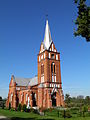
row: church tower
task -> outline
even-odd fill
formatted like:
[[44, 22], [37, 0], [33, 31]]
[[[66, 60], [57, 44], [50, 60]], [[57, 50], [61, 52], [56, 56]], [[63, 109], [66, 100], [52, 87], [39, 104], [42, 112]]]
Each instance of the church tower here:
[[47, 19], [46, 24], [44, 40], [41, 44], [40, 49], [38, 56], [38, 103], [37, 103], [39, 107], [43, 107], [48, 108], [55, 106], [64, 106], [64, 98], [62, 88], [61, 76], [60, 65], [60, 54], [55, 47], [55, 46], [52, 40], [50, 31], [48, 21]]

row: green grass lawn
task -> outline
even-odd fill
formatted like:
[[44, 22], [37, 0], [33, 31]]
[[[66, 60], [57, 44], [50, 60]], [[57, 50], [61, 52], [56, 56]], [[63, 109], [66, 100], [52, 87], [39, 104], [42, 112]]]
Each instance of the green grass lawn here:
[[6, 116], [12, 120], [90, 120], [90, 117], [77, 117], [67, 118], [63, 119], [65, 118], [61, 118], [53, 116], [53, 114], [50, 115], [52, 116], [41, 116], [31, 112], [29, 113], [21, 112], [17, 111], [19, 112], [15, 111], [12, 111], [0, 109], [0, 115], [2, 115]]

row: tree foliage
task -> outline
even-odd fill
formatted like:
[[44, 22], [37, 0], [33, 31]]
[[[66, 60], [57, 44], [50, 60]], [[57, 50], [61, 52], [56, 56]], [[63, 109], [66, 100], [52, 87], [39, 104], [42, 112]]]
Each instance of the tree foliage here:
[[2, 101], [2, 97], [0, 95], [0, 101]]
[[68, 94], [66, 94], [65, 97], [65, 101], [66, 107], [77, 107], [81, 108], [81, 107], [86, 105], [86, 106], [90, 107], [90, 96], [86, 96], [84, 99], [84, 96], [80, 95], [76, 97], [72, 97]]
[[76, 36], [80, 36], [80, 35], [85, 38], [87, 42], [90, 42], [90, 7], [86, 5], [85, 1], [86, 3], [86, 0], [74, 0], [75, 4], [77, 5], [78, 11], [78, 15], [75, 21], [75, 23], [77, 27], [78, 28], [74, 31], [74, 35]]
[[71, 95], [67, 94], [65, 96], [65, 102], [67, 105], [68, 106], [69, 106], [70, 100], [70, 96]]

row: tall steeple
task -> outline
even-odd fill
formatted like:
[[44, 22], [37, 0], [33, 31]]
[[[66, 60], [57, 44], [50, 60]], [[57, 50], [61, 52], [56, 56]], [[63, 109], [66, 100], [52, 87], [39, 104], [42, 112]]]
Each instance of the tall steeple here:
[[44, 42], [43, 42], [46, 49], [48, 50], [52, 42], [51, 34], [50, 31], [48, 21], [47, 19], [46, 21], [45, 34], [44, 38]]

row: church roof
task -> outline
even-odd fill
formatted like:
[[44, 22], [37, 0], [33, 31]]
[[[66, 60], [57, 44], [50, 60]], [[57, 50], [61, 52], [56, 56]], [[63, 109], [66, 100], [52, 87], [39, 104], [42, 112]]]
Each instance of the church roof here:
[[14, 77], [14, 82], [16, 82], [16, 86], [33, 86], [38, 84], [38, 79], [36, 75], [35, 77], [31, 78], [22, 78]]
[[52, 40], [50, 30], [48, 22], [48, 20], [46, 21], [45, 34], [43, 43], [44, 45], [44, 49], [47, 49], [48, 50], [52, 42]]

